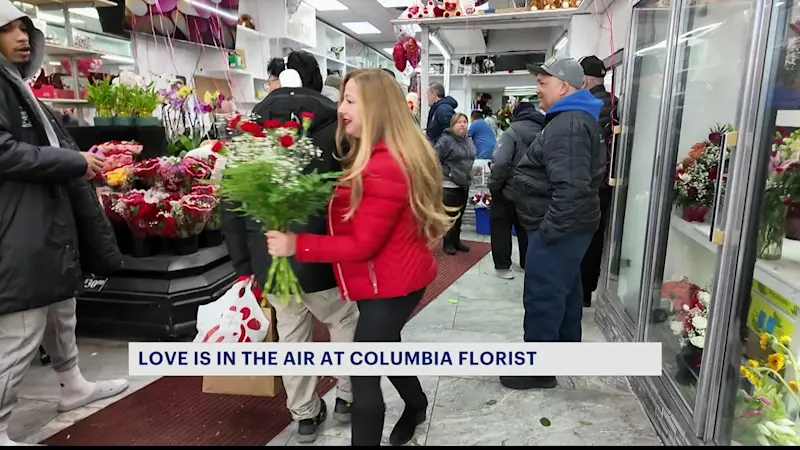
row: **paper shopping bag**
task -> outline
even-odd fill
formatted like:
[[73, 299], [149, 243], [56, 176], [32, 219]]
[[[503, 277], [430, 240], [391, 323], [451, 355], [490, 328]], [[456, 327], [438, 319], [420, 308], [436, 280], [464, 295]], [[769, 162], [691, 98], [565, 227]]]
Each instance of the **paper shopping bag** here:
[[[269, 397], [273, 397], [279, 394], [283, 389], [281, 378], [277, 376], [206, 376], [203, 377], [202, 392], [204, 393]], [[274, 309], [268, 302], [261, 309], [265, 317], [269, 318], [269, 325], [265, 339], [265, 342], [277, 342], [278, 338], [276, 326], [276, 314]]]

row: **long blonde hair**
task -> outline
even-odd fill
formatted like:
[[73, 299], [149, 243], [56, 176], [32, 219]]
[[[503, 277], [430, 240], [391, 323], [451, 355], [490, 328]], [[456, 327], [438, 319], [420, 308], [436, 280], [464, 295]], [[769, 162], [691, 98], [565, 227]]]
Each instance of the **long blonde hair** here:
[[[440, 164], [435, 152], [409, 113], [408, 106], [398, 83], [383, 70], [375, 69], [366, 69], [348, 73], [342, 85], [342, 93], [350, 81], [357, 83], [358, 107], [360, 112], [361, 132], [359, 137], [348, 136], [345, 131], [343, 121], [339, 121], [336, 134], [337, 150], [347, 172], [343, 180], [351, 186], [350, 209], [344, 219], [351, 219], [363, 196], [363, 172], [372, 155], [372, 148], [383, 139], [392, 157], [400, 164], [406, 178], [409, 190], [410, 205], [421, 232], [431, 245], [440, 239], [453, 224], [454, 218], [449, 217], [443, 202], [442, 174]], [[341, 148], [346, 141], [350, 149]]]

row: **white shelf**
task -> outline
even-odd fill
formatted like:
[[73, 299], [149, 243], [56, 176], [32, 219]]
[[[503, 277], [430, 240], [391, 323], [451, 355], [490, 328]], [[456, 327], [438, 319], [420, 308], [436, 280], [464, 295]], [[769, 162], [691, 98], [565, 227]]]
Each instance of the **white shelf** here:
[[85, 7], [117, 7], [117, 2], [106, 0], [23, 0], [23, 3], [35, 6], [42, 7], [63, 6], [67, 6], [72, 8]]
[[800, 110], [778, 110], [776, 118], [776, 127], [789, 127], [800, 128]]
[[47, 42], [45, 45], [45, 54], [56, 56], [83, 56], [98, 55], [102, 53], [95, 50], [77, 47], [72, 47], [54, 43]]
[[[781, 260], [771, 261], [757, 259], [754, 271], [754, 279], [760, 282], [795, 304], [800, 304], [800, 241], [784, 239]], [[670, 222], [671, 228], [695, 241], [701, 246], [712, 253], [716, 253], [718, 247], [709, 241], [710, 225], [705, 223], [690, 223], [684, 220], [674, 213]]]
[[[516, 71], [514, 72], [505, 72], [483, 73], [476, 73], [472, 74], [462, 73], [451, 73], [450, 77], [475, 78], [500, 77], [509, 77], [524, 76], [531, 77], [532, 80], [536, 77], [527, 71]], [[429, 77], [443, 77], [443, 74], [429, 74]]]
[[234, 69], [227, 69], [211, 70], [200, 72], [196, 75], [205, 76], [211, 78], [226, 79], [229, 74], [232, 77], [236, 76], [245, 77], [253, 77], [252, 73], [251, 73], [246, 69], [240, 69], [236, 68]]
[[581, 7], [592, 2], [585, 1], [577, 8], [529, 11], [517, 11], [501, 13], [486, 13], [445, 18], [399, 19], [391, 21], [394, 25], [405, 25], [450, 26], [455, 27], [487, 30], [496, 29], [523, 28], [532, 28], [537, 26], [552, 27], [554, 21], [567, 22], [571, 16], [582, 11]]
[[77, 105], [88, 104], [88, 100], [84, 99], [77, 99], [55, 98], [36, 98], [42, 102], [57, 105]]

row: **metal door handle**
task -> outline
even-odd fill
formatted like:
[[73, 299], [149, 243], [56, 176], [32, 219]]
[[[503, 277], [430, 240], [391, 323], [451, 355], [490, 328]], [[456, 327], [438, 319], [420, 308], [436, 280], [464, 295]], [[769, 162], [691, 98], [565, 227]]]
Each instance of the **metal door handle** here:
[[613, 129], [611, 147], [611, 152], [609, 164], [609, 172], [610, 176], [608, 182], [609, 186], [617, 186], [616, 167], [617, 167], [616, 160], [616, 144], [617, 140], [616, 137], [621, 133], [622, 129], [621, 125], [616, 125]]
[[722, 245], [724, 242], [724, 234], [725, 230], [719, 225], [722, 205], [723, 193], [722, 189], [725, 170], [725, 163], [728, 150], [734, 148], [738, 142], [738, 132], [732, 131], [722, 135], [720, 146], [720, 152], [718, 159], [717, 179], [715, 181], [714, 202], [713, 200], [711, 226], [709, 236], [709, 240], [716, 245]]

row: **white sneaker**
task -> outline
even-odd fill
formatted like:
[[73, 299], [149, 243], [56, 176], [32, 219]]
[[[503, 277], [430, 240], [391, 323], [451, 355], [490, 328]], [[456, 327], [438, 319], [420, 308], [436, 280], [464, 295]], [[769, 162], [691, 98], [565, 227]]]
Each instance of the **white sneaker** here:
[[499, 269], [495, 269], [495, 274], [500, 278], [508, 280], [514, 279], [514, 273], [509, 269], [501, 270]]
[[94, 381], [94, 387], [91, 393], [85, 397], [72, 399], [62, 399], [56, 408], [60, 412], [67, 412], [87, 405], [96, 401], [115, 396], [126, 390], [129, 386], [129, 382], [124, 379], [118, 379], [114, 380]]

